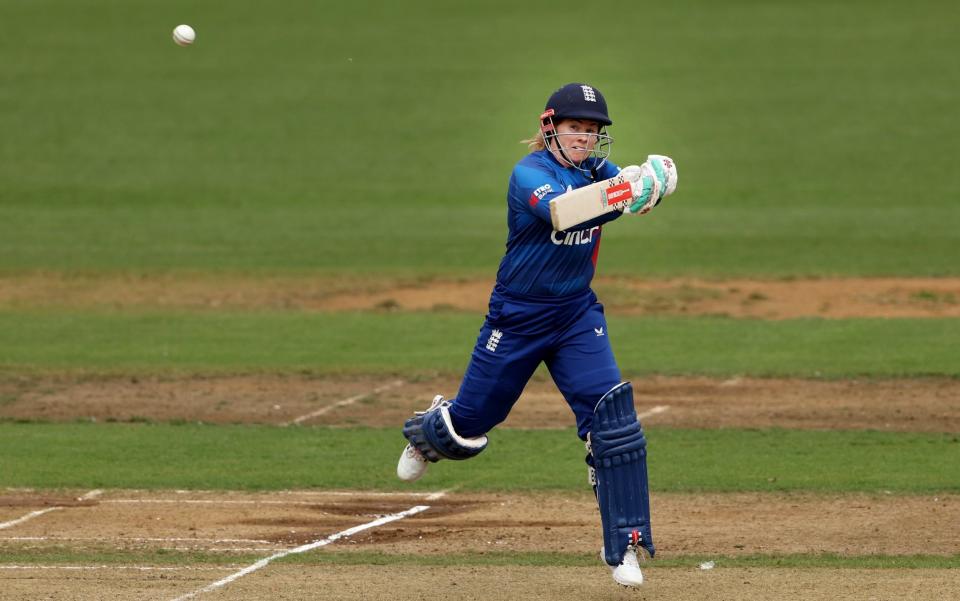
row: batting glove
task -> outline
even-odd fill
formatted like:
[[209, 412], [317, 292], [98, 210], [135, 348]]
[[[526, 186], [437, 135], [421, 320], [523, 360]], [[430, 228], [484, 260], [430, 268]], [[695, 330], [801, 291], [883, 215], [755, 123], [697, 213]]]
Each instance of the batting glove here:
[[677, 186], [678, 178], [678, 174], [676, 166], [673, 160], [669, 157], [662, 155], [649, 155], [645, 164], [649, 164], [655, 174], [661, 185], [662, 193], [664, 197], [673, 193]]
[[636, 168], [636, 179], [631, 181], [633, 202], [623, 209], [623, 213], [637, 215], [647, 213], [660, 202], [662, 195], [662, 188], [661, 181], [657, 178], [656, 173], [648, 162]]
[[677, 186], [678, 176], [675, 164], [671, 158], [663, 155], [649, 155], [647, 161], [636, 169], [637, 178], [635, 182], [631, 182], [633, 189], [633, 202], [623, 210], [625, 214], [641, 215], [647, 213], [659, 204], [664, 197], [674, 192]]

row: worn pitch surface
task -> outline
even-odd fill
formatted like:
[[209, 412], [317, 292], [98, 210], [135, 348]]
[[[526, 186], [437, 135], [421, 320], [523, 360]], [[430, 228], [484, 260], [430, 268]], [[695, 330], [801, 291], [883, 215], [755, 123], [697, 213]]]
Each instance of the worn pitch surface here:
[[[5, 492], [0, 499], [0, 520], [49, 507], [62, 508], [0, 532], [0, 548], [9, 553], [47, 553], [66, 548], [74, 552], [125, 550], [136, 556], [167, 551], [215, 553], [227, 558], [218, 565], [65, 565], [0, 566], [0, 600], [48, 595], [60, 599], [95, 599], [109, 590], [110, 598], [170, 598], [202, 588], [252, 563], [229, 557], [267, 557], [420, 504], [431, 506], [426, 512], [362, 532], [310, 552], [318, 554], [350, 554], [341, 562], [307, 561], [303, 564], [275, 563], [224, 587], [222, 597], [214, 592], [209, 598], [307, 598], [310, 587], [337, 591], [335, 599], [397, 598], [420, 599], [423, 578], [438, 578], [466, 598], [489, 598], [484, 591], [497, 590], [505, 598], [620, 598], [624, 594], [610, 583], [605, 566], [564, 568], [487, 565], [428, 567], [413, 565], [354, 565], [373, 555], [421, 558], [532, 552], [584, 553], [600, 547], [597, 510], [589, 494], [447, 494], [437, 499], [421, 494], [382, 494], [344, 491], [293, 491], [268, 493], [144, 491], [107, 491], [91, 500], [78, 501], [81, 490], [53, 494], [22, 490]], [[952, 525], [960, 522], [960, 496], [754, 494], [654, 494], [652, 501], [660, 558], [827, 553], [843, 555], [956, 554], [958, 545]], [[721, 559], [713, 571], [649, 565], [645, 598], [668, 598], [696, 582], [700, 599], [732, 594], [745, 599], [789, 598], [792, 592], [806, 591], [807, 598], [863, 599], [866, 591], [877, 598], [943, 599], [942, 592], [960, 584], [956, 570], [868, 570], [726, 568]]]

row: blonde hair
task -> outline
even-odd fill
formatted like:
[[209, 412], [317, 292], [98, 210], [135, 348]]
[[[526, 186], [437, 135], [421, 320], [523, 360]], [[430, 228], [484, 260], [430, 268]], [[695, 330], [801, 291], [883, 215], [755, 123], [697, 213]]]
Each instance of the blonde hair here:
[[538, 130], [534, 136], [528, 139], [521, 140], [521, 143], [526, 144], [531, 151], [537, 151], [544, 150], [546, 146], [542, 131]]

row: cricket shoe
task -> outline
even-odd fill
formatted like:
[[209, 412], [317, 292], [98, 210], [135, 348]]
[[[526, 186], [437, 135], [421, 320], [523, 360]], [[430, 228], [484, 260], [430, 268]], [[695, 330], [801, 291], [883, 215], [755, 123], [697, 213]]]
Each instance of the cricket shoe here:
[[407, 444], [399, 460], [397, 467], [397, 476], [402, 480], [408, 482], [412, 482], [417, 480], [423, 476], [426, 472], [429, 464], [427, 459], [414, 447], [410, 444]]
[[[400, 457], [397, 467], [397, 474], [399, 479], [408, 482], [412, 482], [417, 480], [423, 476], [427, 470], [429, 463], [422, 453], [411, 444], [407, 444]], [[416, 412], [417, 415], [422, 415], [437, 408], [445, 401], [442, 395], [436, 395], [427, 411], [421, 412]]]
[[[631, 544], [624, 553], [623, 561], [616, 567], [611, 566], [613, 579], [620, 585], [628, 587], [634, 587], [642, 585], [644, 581], [643, 573], [640, 567], [638, 553], [635, 547]], [[605, 561], [605, 554], [602, 548], [600, 554], [601, 560]]]

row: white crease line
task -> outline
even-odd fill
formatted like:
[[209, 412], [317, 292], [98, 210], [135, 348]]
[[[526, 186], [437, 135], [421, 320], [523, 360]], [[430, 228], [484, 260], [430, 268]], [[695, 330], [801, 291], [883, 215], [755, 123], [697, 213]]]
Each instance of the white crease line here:
[[277, 550], [277, 546], [271, 547], [234, 547], [226, 548], [200, 547], [194, 546], [192, 547], [165, 547], [165, 549], [176, 551], [200, 551], [214, 553], [225, 553], [248, 552], [272, 552]]
[[0, 537], [0, 541], [22, 542], [29, 541], [95, 541], [125, 543], [126, 542], [190, 542], [220, 544], [227, 543], [250, 543], [273, 544], [273, 541], [256, 539], [225, 539], [203, 538], [161, 538], [139, 537], [68, 537], [46, 536], [25, 536], [23, 537]]
[[428, 494], [424, 499], [430, 501], [438, 500], [445, 496], [451, 489], [443, 490]]
[[34, 511], [19, 518], [6, 522], [0, 523], [0, 529], [5, 529], [25, 522], [36, 517], [43, 515], [50, 512], [62, 509], [59, 505], [55, 507], [52, 507], [41, 510]]
[[174, 599], [173, 601], [181, 601], [192, 598], [199, 594], [212, 591], [264, 567], [274, 560], [293, 554], [303, 553], [329, 544], [367, 529], [372, 528], [416, 514], [429, 509], [429, 506], [415, 506], [407, 510], [382, 517], [371, 522], [353, 527], [330, 536], [326, 538], [266, 557], [229, 576], [200, 589]]
[[[124, 543], [141, 542], [188, 542], [193, 539], [122, 539], [67, 537], [6, 537], [0, 539], [4, 542], [53, 542], [86, 541], [112, 542], [120, 548]], [[281, 543], [273, 543], [269, 541], [245, 541], [241, 540], [235, 542], [246, 542], [259, 543], [273, 546], [247, 547], [213, 547], [202, 544], [196, 544], [189, 546], [163, 546], [158, 548], [177, 551], [201, 551], [215, 553], [262, 552], [273, 552], [285, 545]], [[213, 544], [229, 543], [234, 541], [227, 540], [225, 541], [214, 541]], [[209, 539], [203, 542], [210, 543]]]
[[112, 499], [101, 501], [101, 503], [128, 504], [161, 504], [165, 503], [174, 504], [196, 504], [219, 505], [316, 505], [318, 501], [290, 501], [268, 500], [229, 500], [225, 499], [221, 500], [201, 499]]
[[637, 416], [638, 419], [644, 419], [660, 413], [666, 412], [670, 406], [656, 406], [642, 413]]
[[[188, 504], [223, 505], [301, 505], [312, 506], [317, 505], [321, 501], [291, 501], [269, 500], [211, 500], [189, 499], [113, 499], [100, 502], [103, 503], [128, 504], [147, 504], [151, 503]], [[357, 494], [358, 499], [364, 497], [364, 494]], [[424, 495], [426, 498], [430, 495]]]
[[178, 570], [201, 571], [223, 571], [235, 569], [235, 566], [212, 567], [200, 567], [188, 566], [170, 567], [148, 566], [126, 566], [122, 565], [116, 566], [111, 565], [81, 566], [37, 565], [0, 565], [0, 569], [5, 570], [98, 570], [106, 569], [115, 570], [161, 571], [174, 571]]
[[[388, 491], [275, 491], [275, 494], [315, 496], [321, 497], [326, 496], [372, 497], [398, 497], [429, 498], [438, 492], [410, 492]], [[440, 491], [443, 493], [449, 492], [449, 490]]]
[[[165, 499], [145, 498], [143, 499], [106, 499], [99, 502], [103, 504], [146, 504], [151, 503], [225, 505], [315, 505], [322, 502], [322, 498], [314, 500], [241, 499]], [[362, 491], [323, 491], [309, 492], [281, 491], [281, 494], [303, 494], [307, 496], [314, 495], [318, 497], [328, 496], [361, 498], [374, 497], [421, 498], [425, 500], [435, 500], [441, 498], [454, 489], [447, 489], [442, 491], [426, 492], [384, 492]]]
[[324, 407], [313, 412], [298, 417], [289, 422], [283, 423], [284, 426], [295, 425], [319, 416], [324, 414], [334, 409], [349, 405], [365, 397], [382, 392], [389, 389], [397, 387], [405, 383], [401, 380], [396, 380], [380, 386], [369, 392], [356, 395]]
[[[302, 495], [307, 497], [318, 496], [355, 496], [359, 495], [368, 496], [422, 497], [434, 493], [426, 492], [374, 491], [340, 490], [341, 491], [287, 489], [285, 490], [274, 490], [266, 492], [252, 493], [247, 494], [254, 495], [260, 494], [264, 496], [271, 495]], [[215, 495], [219, 498], [224, 495], [224, 491], [196, 489], [197, 490], [177, 490], [171, 491], [179, 495]], [[126, 494], [143, 493], [153, 493], [159, 491], [132, 489], [118, 491]], [[230, 493], [237, 497], [239, 493]]]
[[327, 495], [336, 496], [360, 496], [367, 497], [372, 496], [395, 497], [429, 497], [437, 492], [393, 492], [383, 491], [379, 492], [373, 491], [287, 491], [280, 491], [284, 494], [302, 494], [323, 496]]
[[[6, 522], [0, 523], [0, 529], [5, 529], [25, 522], [36, 517], [43, 515], [50, 512], [63, 509], [63, 506], [53, 506], [45, 509], [34, 511], [19, 518]], [[103, 491], [96, 490], [92, 490], [79, 498], [80, 500], [97, 496], [93, 493], [99, 494]]]

